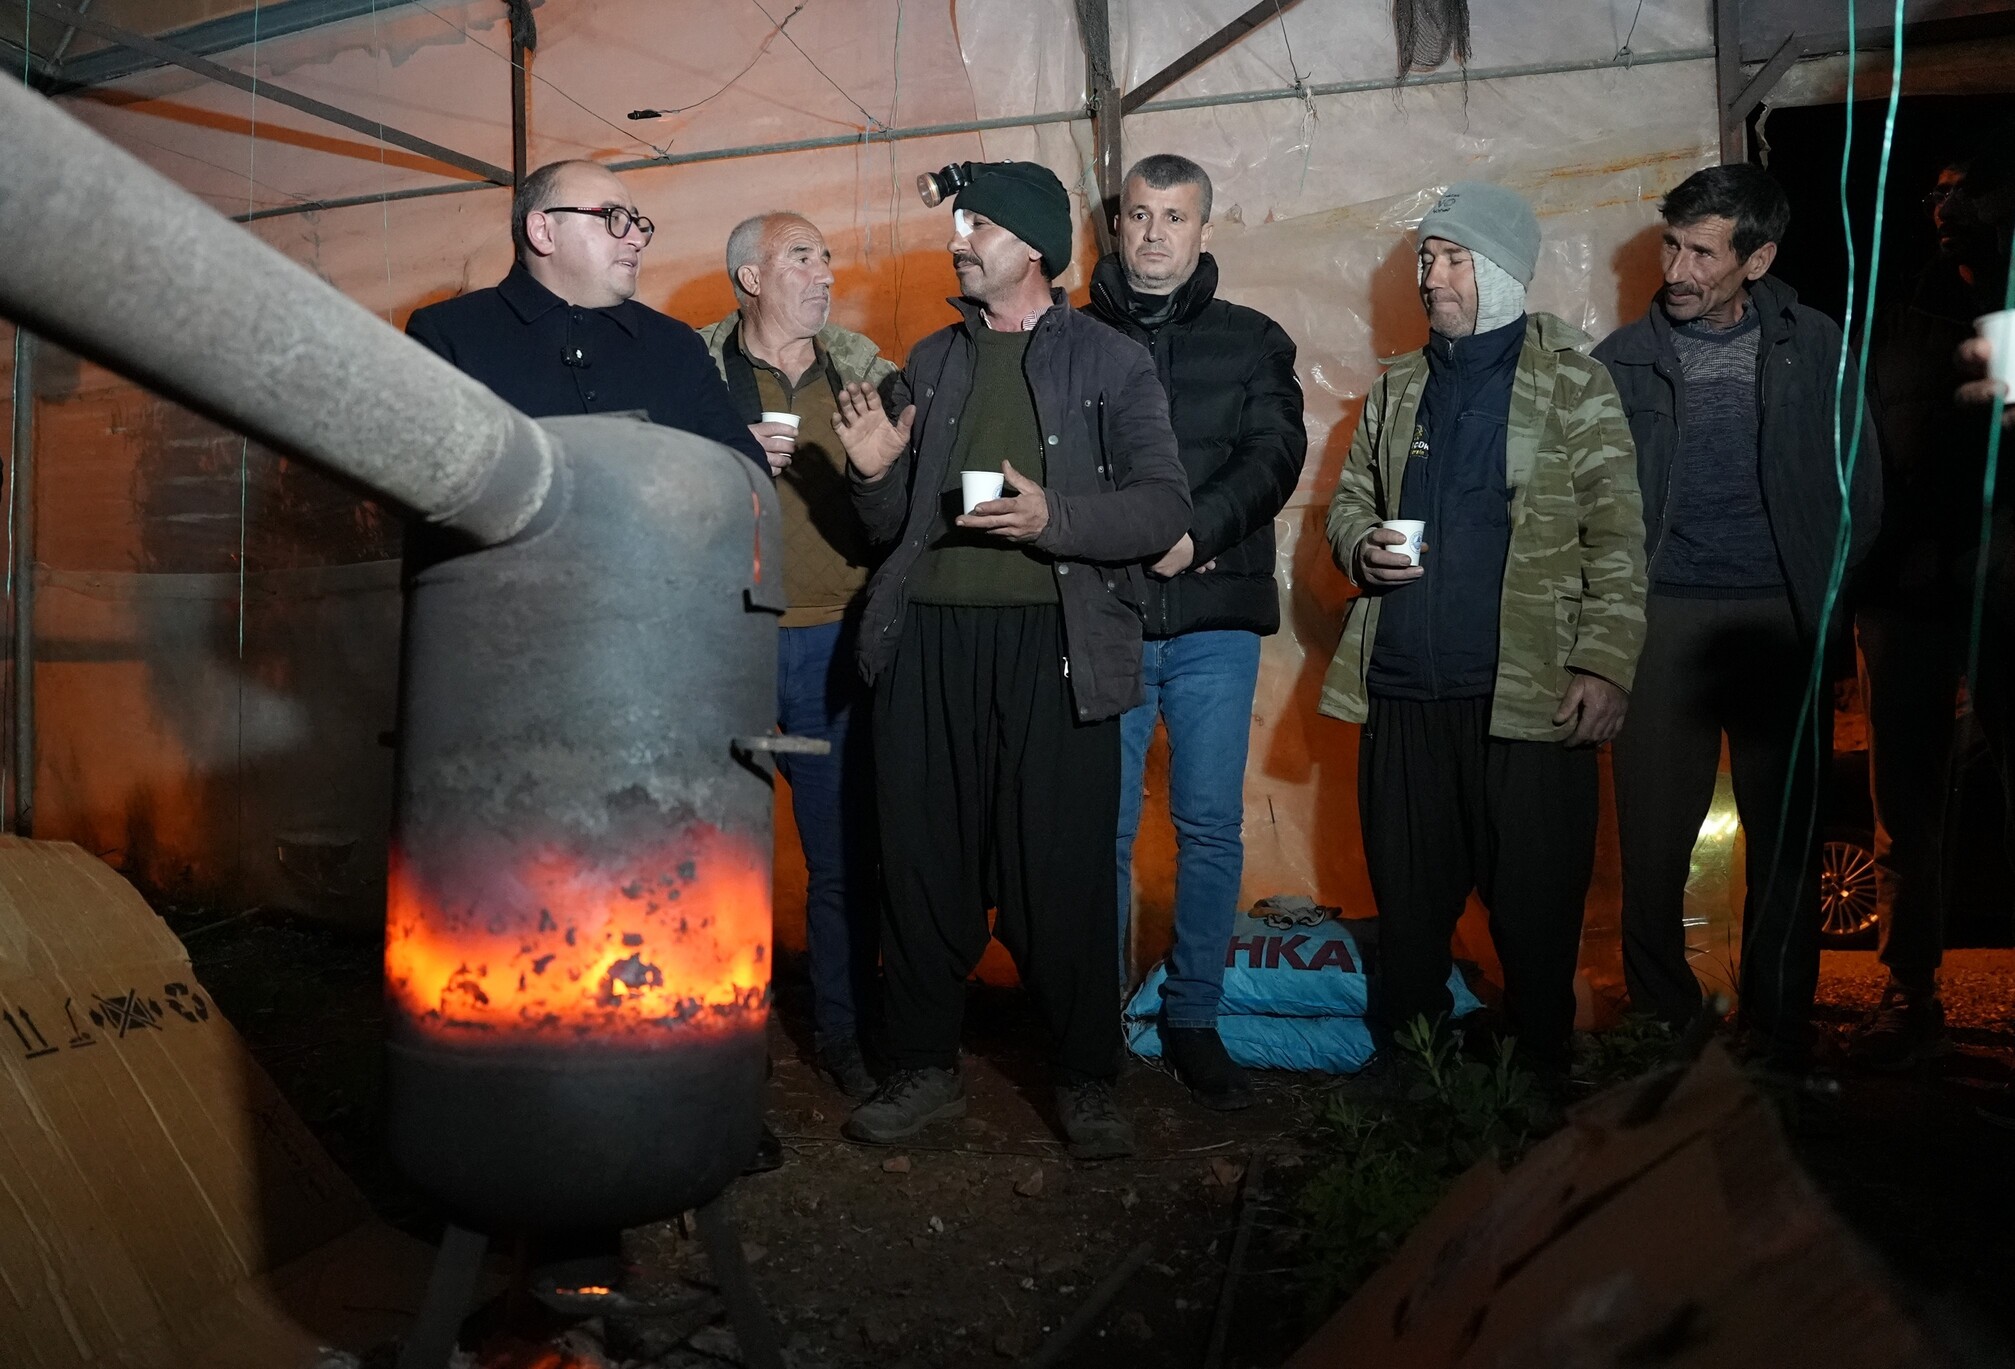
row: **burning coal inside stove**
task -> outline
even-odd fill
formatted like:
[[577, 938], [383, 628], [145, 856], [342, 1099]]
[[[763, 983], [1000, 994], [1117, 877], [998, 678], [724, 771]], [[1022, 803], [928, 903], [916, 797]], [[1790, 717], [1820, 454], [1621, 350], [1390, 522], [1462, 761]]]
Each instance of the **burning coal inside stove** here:
[[395, 853], [390, 873], [386, 966], [388, 992], [410, 1030], [441, 1043], [560, 1044], [574, 1039], [642, 1047], [679, 1033], [761, 1028], [767, 1013], [771, 927], [770, 858], [751, 841], [694, 824], [644, 855], [592, 860], [554, 846], [514, 857], [465, 853], [452, 862]]

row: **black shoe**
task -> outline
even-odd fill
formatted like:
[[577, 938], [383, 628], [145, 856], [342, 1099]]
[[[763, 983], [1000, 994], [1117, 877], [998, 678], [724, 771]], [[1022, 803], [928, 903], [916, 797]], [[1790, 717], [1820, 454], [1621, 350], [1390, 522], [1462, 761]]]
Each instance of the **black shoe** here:
[[1060, 1121], [1069, 1143], [1068, 1149], [1073, 1158], [1084, 1160], [1105, 1160], [1131, 1155], [1135, 1148], [1134, 1132], [1118, 1105], [1112, 1081], [1092, 1080], [1080, 1084], [1056, 1086], [1055, 1097]]
[[1878, 1008], [1858, 1032], [1852, 1048], [1854, 1060], [1882, 1073], [1907, 1071], [1937, 1056], [1945, 1047], [1943, 1006], [1936, 993], [1917, 992], [1892, 982], [1884, 989]]
[[764, 1123], [754, 1156], [742, 1172], [744, 1176], [770, 1172], [780, 1169], [784, 1162], [784, 1151], [780, 1138]]
[[877, 1083], [868, 1068], [858, 1040], [852, 1036], [818, 1048], [815, 1059], [817, 1071], [854, 1102], [864, 1102], [874, 1094]]
[[1215, 1027], [1163, 1027], [1159, 1033], [1163, 1049], [1163, 1057], [1198, 1103], [1207, 1108], [1219, 1111], [1243, 1110], [1256, 1101], [1249, 1077], [1230, 1057]]
[[896, 1070], [849, 1117], [842, 1129], [844, 1135], [855, 1141], [879, 1145], [892, 1145], [915, 1136], [931, 1123], [965, 1116], [966, 1102], [961, 1075], [956, 1070], [928, 1067]]

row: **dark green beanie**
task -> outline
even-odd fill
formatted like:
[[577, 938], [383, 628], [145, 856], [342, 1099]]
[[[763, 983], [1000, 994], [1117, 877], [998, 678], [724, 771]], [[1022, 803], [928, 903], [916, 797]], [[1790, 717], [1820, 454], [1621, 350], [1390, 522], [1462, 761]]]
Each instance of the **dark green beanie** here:
[[1041, 254], [1045, 277], [1054, 280], [1068, 268], [1072, 255], [1074, 231], [1069, 193], [1053, 172], [1039, 164], [1024, 162], [974, 163], [974, 179], [960, 191], [953, 207], [982, 215], [1004, 228]]

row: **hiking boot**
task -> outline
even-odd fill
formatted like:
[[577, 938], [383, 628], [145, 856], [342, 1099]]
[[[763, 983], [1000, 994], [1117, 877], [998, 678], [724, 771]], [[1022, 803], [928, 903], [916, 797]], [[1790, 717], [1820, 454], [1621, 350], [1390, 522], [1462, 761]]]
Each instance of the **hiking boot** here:
[[876, 1087], [875, 1079], [869, 1069], [857, 1038], [848, 1037], [821, 1047], [816, 1051], [815, 1062], [817, 1071], [854, 1102], [864, 1102], [874, 1094]]
[[1118, 1158], [1132, 1154], [1135, 1147], [1133, 1130], [1117, 1104], [1112, 1081], [1092, 1080], [1083, 1083], [1056, 1086], [1055, 1097], [1059, 1118], [1069, 1144], [1068, 1149], [1072, 1157], [1081, 1160], [1098, 1160]]
[[1860, 1029], [1853, 1047], [1854, 1058], [1869, 1068], [1885, 1072], [1899, 1072], [1915, 1068], [1940, 1052], [1944, 1045], [1944, 1008], [1936, 993], [1916, 992], [1891, 982], [1885, 989], [1876, 1011]]
[[867, 1144], [890, 1145], [909, 1139], [934, 1122], [964, 1117], [967, 1107], [962, 1078], [957, 1071], [930, 1067], [895, 1070], [849, 1117], [841, 1130], [847, 1138]]
[[1164, 1059], [1200, 1105], [1216, 1111], [1238, 1111], [1251, 1106], [1256, 1099], [1248, 1075], [1231, 1059], [1215, 1026], [1181, 1027], [1163, 1026], [1159, 1032]]

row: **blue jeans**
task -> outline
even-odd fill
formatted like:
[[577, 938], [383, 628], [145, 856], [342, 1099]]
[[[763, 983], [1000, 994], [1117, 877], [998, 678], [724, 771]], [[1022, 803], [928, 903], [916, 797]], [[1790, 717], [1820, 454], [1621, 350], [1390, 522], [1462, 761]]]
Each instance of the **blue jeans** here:
[[865, 690], [854, 665], [855, 627], [851, 619], [837, 624], [779, 630], [776, 714], [786, 734], [829, 740], [830, 755], [778, 755], [778, 769], [790, 784], [793, 813], [807, 867], [807, 947], [812, 988], [815, 1041], [821, 1048], [856, 1037], [858, 1012], [871, 988], [877, 964], [874, 798], [866, 722]]
[[1177, 837], [1175, 939], [1163, 994], [1163, 1025], [1175, 1027], [1214, 1026], [1217, 1020], [1226, 945], [1238, 904], [1243, 864], [1243, 785], [1260, 654], [1260, 636], [1247, 630], [1198, 631], [1143, 644], [1144, 701], [1123, 716], [1121, 794], [1117, 857], [1123, 979], [1132, 900], [1132, 850], [1142, 810], [1144, 764], [1158, 716], [1167, 724], [1171, 755], [1170, 806]]

